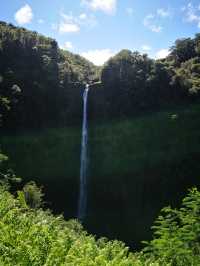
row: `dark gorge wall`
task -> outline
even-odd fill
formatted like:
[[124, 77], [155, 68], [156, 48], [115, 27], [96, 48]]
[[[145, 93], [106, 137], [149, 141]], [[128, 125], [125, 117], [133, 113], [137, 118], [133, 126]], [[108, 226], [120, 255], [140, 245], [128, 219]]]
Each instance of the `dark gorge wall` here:
[[[36, 89], [30, 95], [26, 89], [23, 88], [17, 100], [17, 104], [13, 103], [11, 111], [4, 116], [4, 123], [3, 125], [5, 129], [38, 129], [50, 127], [60, 127], [74, 125], [80, 125], [82, 122], [82, 97], [85, 86], [84, 84], [76, 82], [69, 84], [61, 89], [55, 88], [57, 91], [55, 95], [50, 93], [54, 90], [50, 87], [42, 92]], [[106, 101], [105, 88], [100, 84], [90, 86], [88, 104], [88, 116], [90, 121], [104, 121], [108, 115], [107, 109], [108, 105]]]
[[[101, 83], [97, 83], [99, 84], [91, 84], [90, 87], [88, 97], [88, 117], [89, 123], [95, 123], [97, 122], [102, 123], [110, 117], [108, 111], [108, 102], [106, 96], [106, 91], [104, 87]], [[74, 124], [78, 124], [82, 123], [82, 111], [83, 99], [82, 99], [84, 88], [85, 90], [85, 85], [83, 84], [75, 84], [74, 86], [68, 89], [68, 97], [66, 101], [66, 121], [70, 121]]]
[[[169, 205], [177, 206], [189, 187], [200, 186], [199, 178], [200, 168], [199, 160], [200, 152], [199, 136], [200, 112], [199, 104], [184, 108], [140, 117], [112, 121], [104, 123], [96, 123], [89, 121], [89, 161], [88, 184], [88, 203], [86, 220], [84, 222], [85, 228], [97, 235], [123, 240], [133, 247], [139, 247], [141, 241], [151, 236], [150, 226], [162, 207]], [[23, 183], [33, 179], [39, 184], [44, 186], [46, 206], [56, 213], [64, 213], [66, 218], [75, 218], [77, 213], [79, 190], [79, 180], [81, 137], [81, 123], [63, 128], [47, 129], [17, 136], [1, 136], [1, 150], [10, 157], [10, 167], [20, 176], [24, 178]], [[94, 93], [91, 88], [89, 98]]]
[[90, 86], [89, 94], [88, 99], [88, 115], [90, 120], [95, 123], [97, 121], [105, 121], [106, 117], [107, 119], [108, 114], [107, 110], [108, 104], [106, 100], [106, 94], [105, 89], [101, 83], [97, 84], [95, 84]]

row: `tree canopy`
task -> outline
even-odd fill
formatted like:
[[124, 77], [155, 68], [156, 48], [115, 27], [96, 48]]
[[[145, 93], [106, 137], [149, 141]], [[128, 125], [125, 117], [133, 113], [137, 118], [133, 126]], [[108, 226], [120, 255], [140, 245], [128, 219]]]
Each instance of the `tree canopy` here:
[[[96, 78], [98, 74], [98, 68], [88, 61], [80, 56], [59, 49], [56, 40], [45, 37], [35, 32], [20, 28], [0, 21], [0, 82], [1, 108], [4, 113], [4, 121], [6, 126], [11, 127], [38, 127], [59, 124], [65, 120], [65, 122], [71, 119], [68, 115], [70, 106], [68, 100], [73, 93], [73, 90], [77, 85]], [[12, 105], [11, 112], [7, 113], [4, 106], [5, 101], [9, 101], [12, 97]]]
[[[150, 58], [146, 55], [124, 49], [106, 62], [103, 67], [98, 67], [80, 56], [67, 51], [59, 49], [56, 41], [34, 32], [4, 22], [0, 22], [0, 104], [1, 111], [4, 116], [4, 128], [36, 128], [63, 125], [81, 120], [82, 115], [81, 96], [81, 91], [85, 83], [101, 79], [102, 83], [100, 87], [103, 95], [103, 103], [99, 104], [102, 98], [99, 93], [94, 92], [98, 86], [90, 86], [94, 89], [90, 93], [91, 101], [90, 105], [94, 107], [91, 117], [95, 117], [95, 111], [108, 115], [106, 116], [132, 115], [139, 112], [146, 112], [158, 110], [169, 105], [194, 101], [199, 98], [200, 74], [200, 34], [196, 34], [194, 38], [178, 39], [171, 48], [169, 56], [165, 59], [155, 60]], [[97, 110], [96, 106], [102, 106], [103, 110]], [[10, 103], [11, 110], [8, 114], [8, 103]]]
[[123, 50], [109, 60], [104, 66], [102, 70], [102, 81], [105, 88], [106, 99], [110, 113], [117, 115], [121, 114], [125, 115], [134, 113], [140, 111], [159, 109], [169, 104], [176, 104], [182, 102], [187, 102], [199, 98], [200, 76], [200, 67], [199, 63], [200, 57], [200, 34], [196, 34], [195, 38], [178, 39], [172, 47], [171, 47], [169, 56], [165, 59], [155, 60], [149, 58], [146, 54], [142, 54], [128, 50]]

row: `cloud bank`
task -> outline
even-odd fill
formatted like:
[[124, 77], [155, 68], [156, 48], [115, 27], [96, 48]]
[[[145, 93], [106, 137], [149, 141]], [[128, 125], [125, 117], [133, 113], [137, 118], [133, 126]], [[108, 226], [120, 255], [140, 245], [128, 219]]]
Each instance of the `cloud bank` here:
[[14, 17], [16, 21], [19, 25], [22, 25], [27, 24], [31, 22], [33, 18], [33, 13], [31, 7], [27, 4], [26, 4], [22, 7], [16, 12]]

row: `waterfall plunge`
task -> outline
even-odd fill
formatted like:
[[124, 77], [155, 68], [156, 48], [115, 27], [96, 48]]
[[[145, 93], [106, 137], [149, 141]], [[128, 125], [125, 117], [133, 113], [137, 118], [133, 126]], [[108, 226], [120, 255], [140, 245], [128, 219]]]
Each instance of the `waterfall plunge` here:
[[83, 94], [83, 115], [82, 134], [81, 152], [80, 165], [80, 191], [79, 195], [78, 214], [78, 219], [82, 222], [84, 218], [86, 213], [87, 199], [87, 176], [88, 156], [88, 134], [87, 115], [87, 102], [88, 96], [89, 86], [87, 83]]

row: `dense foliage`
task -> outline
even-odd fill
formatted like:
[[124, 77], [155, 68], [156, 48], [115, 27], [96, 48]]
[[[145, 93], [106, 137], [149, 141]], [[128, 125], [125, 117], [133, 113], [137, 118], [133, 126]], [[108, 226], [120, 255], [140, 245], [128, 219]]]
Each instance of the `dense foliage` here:
[[163, 104], [164, 101], [170, 101], [171, 97], [170, 93], [172, 89], [170, 82], [172, 74], [166, 69], [165, 65], [160, 62], [156, 62], [145, 55], [141, 55], [137, 52], [132, 52], [128, 50], [123, 50], [118, 54], [110, 59], [103, 69], [102, 74], [102, 82], [107, 89], [107, 93], [106, 97], [109, 104], [109, 108], [112, 113], [130, 114], [138, 110], [152, 109]]
[[[138, 229], [143, 229], [157, 211], [151, 208], [158, 199], [155, 195], [161, 193], [159, 205], [170, 199], [175, 202], [180, 195], [175, 188], [178, 183], [181, 194], [187, 187], [199, 182], [197, 178], [199, 155], [199, 129], [197, 123], [199, 119], [199, 106], [194, 104], [194, 108], [178, 110], [172, 113], [163, 112], [147, 119], [125, 121], [117, 125], [112, 123], [108, 130], [101, 127], [91, 129], [91, 153], [95, 159], [91, 172], [95, 178], [89, 180], [89, 210], [86, 218], [90, 228], [96, 227], [94, 219], [90, 219], [92, 213], [103, 228], [115, 236], [120, 224], [125, 233], [132, 237], [132, 242], [136, 242]], [[32, 265], [133, 266], [149, 265], [154, 266], [171, 266], [200, 265], [200, 192], [196, 189], [191, 190], [184, 200], [181, 209], [164, 208], [153, 226], [154, 234], [153, 240], [146, 243], [146, 248], [140, 253], [131, 253], [125, 245], [118, 241], [109, 241], [103, 238], [98, 240], [93, 236], [88, 234], [77, 221], [66, 222], [62, 216], [53, 216], [49, 211], [41, 210], [43, 194], [33, 181], [28, 183], [14, 196], [8, 191], [11, 183], [20, 181], [13, 172], [2, 165], [7, 161], [7, 156], [0, 154], [0, 265]], [[0, 118], [5, 128], [36, 128], [63, 125], [74, 121], [81, 115], [80, 88], [86, 82], [98, 80], [100, 69], [78, 55], [59, 49], [55, 40], [0, 21]], [[169, 56], [162, 60], [153, 60], [136, 52], [123, 50], [105, 64], [101, 72], [102, 83], [92, 87], [97, 93], [91, 90], [92, 108], [102, 106], [98, 110], [110, 116], [131, 115], [137, 112], [161, 109], [172, 104], [191, 102], [199, 98], [200, 78], [200, 36], [198, 33], [193, 39], [189, 38], [176, 41]], [[23, 159], [23, 170], [35, 172], [36, 167], [40, 169], [44, 178], [48, 184], [52, 182], [53, 191], [55, 192], [55, 178], [59, 177], [59, 182], [66, 195], [73, 198], [73, 203], [62, 202], [65, 206], [76, 205], [77, 193], [76, 195], [78, 171], [74, 174], [73, 159], [77, 167], [80, 143], [80, 128], [76, 128], [76, 135], [67, 128], [67, 135], [64, 128], [61, 136], [58, 132], [49, 136], [45, 133], [44, 140], [40, 135], [23, 137], [15, 142], [5, 139], [1, 142], [10, 149], [12, 163], [20, 167]], [[66, 178], [66, 160], [69, 174]], [[116, 228], [111, 225], [114, 216]], [[17, 148], [21, 155], [16, 158]], [[102, 104], [98, 103], [100, 93]], [[40, 144], [45, 143], [49, 150]], [[103, 138], [104, 146], [100, 145]], [[188, 175], [195, 178], [188, 179]], [[55, 143], [59, 146], [57, 151]], [[59, 167], [60, 162], [64, 168]], [[34, 178], [37, 176], [26, 175]], [[151, 130], [151, 135], [147, 129]]]
[[197, 34], [194, 39], [189, 38], [177, 40], [172, 48], [170, 54], [166, 59], [160, 60], [151, 60], [146, 54], [142, 55], [137, 52], [132, 52], [128, 50], [123, 50], [107, 62], [103, 68], [102, 73], [102, 81], [105, 88], [106, 99], [109, 111], [113, 114], [117, 115], [122, 114], [132, 114], [141, 111], [160, 109], [168, 105], [175, 104], [182, 102], [189, 102], [199, 97], [200, 77], [200, 34]]
[[[128, 50], [123, 50], [109, 60], [102, 68], [98, 68], [82, 57], [63, 50], [59, 49], [55, 40], [43, 36], [37, 33], [2, 22], [0, 22], [0, 94], [2, 97], [0, 103], [0, 108], [3, 110], [5, 127], [36, 128], [47, 126], [65, 125], [69, 123], [74, 122], [81, 117], [81, 88], [83, 88], [83, 83], [97, 80], [101, 75], [102, 85], [100, 85], [101, 97], [97, 97], [96, 93], [91, 90], [91, 101], [90, 106], [94, 106], [91, 110], [91, 117], [98, 116], [98, 113], [108, 116], [130, 115], [143, 111], [159, 110], [166, 106], [193, 101], [199, 97], [200, 63], [200, 34], [197, 34], [193, 39], [189, 38], [181, 39], [177, 40], [171, 49], [171, 53], [166, 59], [158, 60], [150, 59], [146, 54], [142, 55], [137, 52], [132, 52]], [[12, 101], [12, 107], [9, 116], [5, 105], [6, 101]], [[103, 94], [103, 104], [99, 105], [99, 100], [100, 102]], [[95, 85], [92, 89], [96, 90]]]
[[[159, 210], [166, 205], [178, 206], [187, 189], [193, 186], [200, 188], [200, 181], [199, 177], [200, 169], [199, 159], [200, 155], [200, 143], [199, 139], [200, 133], [200, 105], [196, 103], [189, 106], [176, 107], [169, 110], [131, 118], [99, 123], [89, 123], [89, 148], [90, 162], [88, 184], [88, 202], [86, 219], [84, 225], [87, 230], [99, 236], [105, 236], [111, 239], [120, 239], [133, 248], [141, 248], [140, 241], [151, 237], [150, 227], [158, 214]], [[47, 129], [40, 131], [27, 132], [22, 134], [1, 136], [1, 148], [9, 157], [9, 167], [13, 169], [17, 175], [23, 177], [24, 183], [33, 180], [44, 186], [45, 200], [50, 208], [56, 213], [63, 213], [67, 219], [76, 217], [79, 191], [79, 171], [81, 136], [81, 127], [72, 126], [63, 128]]]
[[103, 237], [97, 240], [92, 236], [88, 234], [77, 221], [73, 220], [66, 222], [62, 216], [54, 216], [48, 211], [36, 208], [31, 208], [27, 203], [25, 191], [18, 191], [18, 197], [14, 198], [2, 184], [0, 190], [0, 262], [2, 266], [25, 265], [37, 266], [41, 265], [52, 266], [58, 265], [95, 266], [149, 266], [170, 266], [175, 265], [180, 266], [199, 265], [200, 261], [199, 257], [200, 249], [199, 237], [200, 229], [200, 193], [195, 189], [191, 190], [187, 197], [183, 201], [183, 207], [177, 210], [172, 209], [168, 207], [161, 210], [163, 215], [158, 217], [154, 227], [155, 237], [141, 253], [130, 253], [128, 249], [122, 242], [116, 241], [109, 241]]
[[[69, 98], [73, 95], [73, 91], [79, 84], [95, 78], [97, 74], [98, 70], [94, 65], [78, 55], [74, 55], [66, 51], [60, 50], [55, 40], [42, 36], [37, 33], [2, 22], [0, 22], [0, 93], [1, 97], [2, 95], [0, 108], [2, 109], [4, 116], [4, 124], [8, 127], [33, 127], [37, 128], [43, 126], [64, 124], [71, 120]], [[4, 105], [5, 101], [9, 101], [12, 100], [11, 109], [9, 115]], [[76, 114], [79, 115], [79, 108]]]
[[169, 265], [200, 265], [200, 192], [196, 189], [191, 189], [187, 196], [183, 200], [182, 205], [180, 209], [173, 209], [170, 207], [166, 207], [162, 209], [161, 214], [157, 219], [154, 226], [152, 227], [154, 231], [154, 239], [148, 243], [148, 247], [144, 249], [150, 257], [153, 255], [156, 261], [158, 258], [162, 266], [166, 263]]
[[96, 266], [94, 265], [127, 266], [133, 266], [134, 256], [128, 253], [128, 249], [123, 243], [116, 241], [111, 241], [109, 242], [105, 239], [99, 239], [97, 242], [94, 237], [86, 233], [78, 222], [75, 221], [65, 222], [61, 216], [54, 217], [49, 211], [44, 211], [40, 209], [35, 210], [28, 207], [23, 193], [18, 192], [18, 199], [14, 199], [12, 195], [2, 187], [0, 187], [0, 261], [1, 265], [33, 265], [53, 265], [51, 266], [59, 265]]

